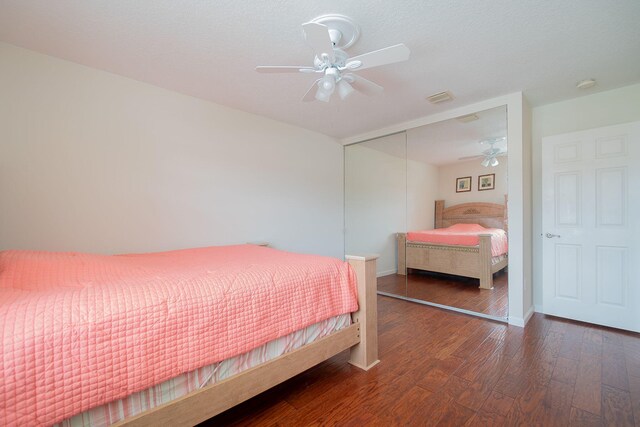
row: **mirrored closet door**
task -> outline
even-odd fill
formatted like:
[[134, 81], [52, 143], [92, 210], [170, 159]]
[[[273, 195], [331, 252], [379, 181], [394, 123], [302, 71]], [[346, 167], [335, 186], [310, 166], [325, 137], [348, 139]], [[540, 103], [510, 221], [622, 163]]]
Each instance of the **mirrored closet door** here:
[[378, 138], [345, 147], [345, 253], [375, 253], [380, 255], [377, 261], [378, 290], [393, 295], [406, 297], [406, 277], [398, 274], [398, 256], [397, 235], [406, 233], [407, 192], [407, 146], [406, 131]]
[[505, 106], [412, 129], [407, 132], [407, 233], [402, 240], [405, 245], [405, 268], [399, 271], [407, 273], [407, 298], [481, 314], [504, 321], [508, 314], [508, 286], [506, 269], [508, 265], [507, 158], [508, 153], [507, 134], [507, 114]]
[[508, 254], [507, 167], [508, 143], [507, 138], [507, 112], [504, 106], [425, 126], [345, 147], [345, 244], [348, 253], [378, 253], [378, 292], [383, 294], [505, 321], [508, 315]]

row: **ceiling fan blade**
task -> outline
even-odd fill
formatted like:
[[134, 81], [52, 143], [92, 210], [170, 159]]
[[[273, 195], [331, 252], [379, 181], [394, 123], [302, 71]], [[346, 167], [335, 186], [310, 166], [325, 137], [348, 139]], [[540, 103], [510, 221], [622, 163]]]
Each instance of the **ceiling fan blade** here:
[[[410, 55], [410, 50], [403, 44], [399, 44], [367, 53], [348, 59], [347, 68], [360, 70], [379, 66], [403, 61], [408, 60]], [[358, 66], [354, 65], [349, 66], [355, 61], [362, 63]]]
[[334, 49], [330, 36], [328, 27], [324, 25], [310, 22], [302, 25], [307, 44], [313, 49], [317, 56], [321, 59], [323, 54], [328, 55], [330, 61], [335, 62]]
[[458, 158], [458, 160], [468, 160], [484, 158], [486, 156], [482, 155], [476, 155], [472, 156], [467, 156]]
[[294, 73], [298, 72], [307, 73], [312, 73], [316, 71], [314, 67], [300, 66], [257, 66], [255, 71], [262, 73]]
[[354, 89], [366, 95], [371, 96], [376, 95], [384, 91], [383, 87], [375, 83], [357, 75], [349, 73], [344, 75], [343, 78], [348, 81], [352, 85]]
[[316, 92], [318, 88], [318, 83], [319, 83], [321, 79], [317, 79], [303, 97], [302, 100], [304, 102], [310, 102], [315, 100], [316, 98], [315, 99]]

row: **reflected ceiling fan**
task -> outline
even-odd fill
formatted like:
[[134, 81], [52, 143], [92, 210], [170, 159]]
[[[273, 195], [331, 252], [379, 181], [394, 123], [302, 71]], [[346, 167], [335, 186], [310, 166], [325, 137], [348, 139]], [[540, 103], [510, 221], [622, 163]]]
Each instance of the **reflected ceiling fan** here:
[[353, 91], [358, 91], [366, 95], [374, 95], [383, 91], [383, 87], [352, 72], [408, 60], [410, 53], [409, 49], [403, 44], [399, 44], [349, 58], [345, 50], [355, 43], [359, 36], [359, 27], [349, 18], [342, 15], [331, 14], [318, 17], [309, 22], [302, 25], [305, 39], [307, 43], [315, 52], [315, 56], [313, 66], [257, 66], [256, 71], [263, 73], [304, 73], [315, 74], [319, 77], [303, 97], [302, 101], [311, 101], [316, 100], [328, 102], [336, 89], [340, 98], [344, 101]]
[[507, 154], [506, 150], [502, 150], [495, 147], [495, 144], [505, 141], [507, 137], [498, 137], [496, 138], [489, 138], [479, 141], [479, 143], [485, 145], [489, 145], [490, 147], [479, 155], [469, 156], [459, 158], [459, 160], [483, 159], [481, 163], [482, 166], [487, 167], [491, 166], [492, 167], [499, 165], [498, 157], [504, 156]]

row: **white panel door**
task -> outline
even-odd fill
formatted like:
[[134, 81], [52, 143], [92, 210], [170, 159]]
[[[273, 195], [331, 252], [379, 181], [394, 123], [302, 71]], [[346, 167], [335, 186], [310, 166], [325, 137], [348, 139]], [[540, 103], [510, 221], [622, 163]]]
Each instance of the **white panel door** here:
[[543, 312], [548, 314], [640, 332], [640, 122], [637, 122], [542, 138], [543, 214]]

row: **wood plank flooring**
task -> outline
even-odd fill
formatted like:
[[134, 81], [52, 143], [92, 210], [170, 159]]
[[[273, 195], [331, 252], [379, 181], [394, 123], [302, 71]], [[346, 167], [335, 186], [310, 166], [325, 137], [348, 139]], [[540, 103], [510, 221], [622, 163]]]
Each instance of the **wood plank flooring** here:
[[640, 426], [640, 335], [536, 314], [524, 329], [381, 296], [378, 300], [379, 314], [380, 364], [367, 372], [348, 365], [348, 353], [342, 353], [294, 378], [208, 421], [204, 425], [270, 426], [329, 425], [364, 426], [424, 425], [443, 426]]
[[508, 317], [508, 274], [504, 269], [494, 275], [494, 288], [491, 290], [479, 289], [477, 279], [414, 270], [414, 272], [406, 276], [394, 274], [378, 278], [378, 289], [381, 291], [449, 306], [455, 307], [499, 317]]

